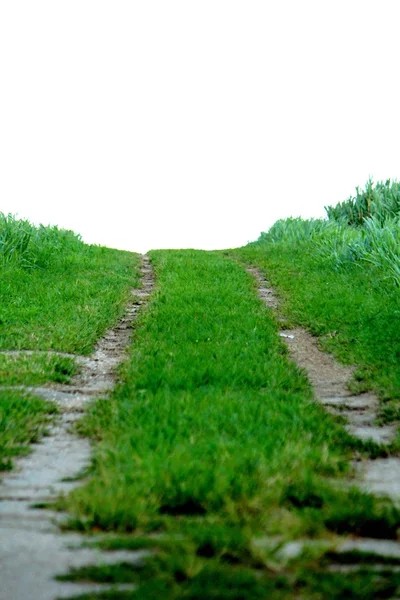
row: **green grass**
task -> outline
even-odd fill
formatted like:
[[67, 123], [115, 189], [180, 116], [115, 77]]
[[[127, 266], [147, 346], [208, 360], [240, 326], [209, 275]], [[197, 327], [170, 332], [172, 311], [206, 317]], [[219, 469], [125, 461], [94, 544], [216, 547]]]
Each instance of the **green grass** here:
[[345, 221], [348, 225], [363, 225], [367, 219], [376, 218], [380, 223], [384, 224], [387, 220], [395, 218], [400, 216], [400, 182], [394, 181], [378, 182], [375, 186], [371, 178], [366, 183], [365, 190], [356, 187], [356, 196], [334, 206], [325, 207], [330, 220]]
[[[63, 580], [135, 583], [136, 591], [88, 595], [81, 598], [168, 598], [252, 600], [260, 598], [355, 599], [391, 598], [399, 591], [400, 580], [395, 561], [386, 561], [378, 574], [372, 556], [350, 555], [341, 560], [360, 567], [355, 574], [329, 572], [331, 561], [341, 562], [333, 552], [309, 547], [295, 560], [283, 561], [278, 558], [279, 545], [297, 538], [332, 540], [332, 547], [344, 535], [397, 539], [400, 528], [400, 510], [387, 499], [377, 498], [341, 484], [355, 455], [375, 456], [388, 451], [372, 443], [359, 442], [346, 433], [340, 422], [316, 403], [305, 375], [288, 360], [287, 349], [278, 337], [276, 317], [258, 298], [255, 282], [239, 262], [258, 265], [277, 288], [287, 325], [301, 324], [320, 337], [321, 345], [336, 354], [342, 361], [359, 365], [352, 385], [355, 390], [376, 389], [384, 402], [382, 420], [397, 419], [400, 395], [398, 319], [400, 308], [397, 284], [398, 247], [396, 215], [378, 222], [378, 212], [371, 214], [369, 189], [352, 211], [365, 210], [358, 228], [350, 228], [336, 212], [332, 222], [291, 220], [280, 224], [249, 247], [230, 252], [160, 251], [150, 254], [158, 282], [153, 297], [136, 322], [131, 355], [121, 371], [122, 380], [108, 401], [93, 402], [79, 426], [80, 433], [96, 441], [90, 480], [57, 503], [71, 513], [70, 526], [85, 532], [105, 532], [102, 549], [152, 549], [152, 555], [141, 564], [88, 567], [71, 571]], [[137, 284], [137, 256], [83, 244], [74, 233], [36, 227], [4, 217], [0, 221], [0, 349], [55, 350], [88, 355], [99, 336], [119, 318], [131, 287]], [[23, 452], [42, 434], [54, 406], [4, 389], [0, 394], [0, 465], [9, 469], [13, 455]], [[73, 374], [73, 361], [35, 353], [30, 356], [0, 356], [0, 382], [11, 384], [64, 381]], [[386, 190], [392, 208], [397, 201], [396, 187]], [[390, 248], [389, 262], [379, 248]]]
[[[118, 321], [130, 296], [130, 288], [137, 286], [139, 281], [138, 267], [139, 255], [85, 244], [72, 232], [52, 227], [36, 227], [31, 224], [0, 213], [0, 350], [56, 351], [77, 354], [89, 354], [100, 336]], [[0, 446], [3, 457], [0, 468], [10, 468], [11, 456], [21, 449], [26, 450], [29, 441], [35, 441], [42, 430], [39, 425], [46, 423], [47, 413], [52, 407], [41, 401], [1, 390], [0, 403], [2, 426], [0, 433]], [[73, 358], [34, 353], [12, 355], [0, 354], [0, 386], [24, 385], [29, 386], [41, 385], [52, 382], [67, 383], [77, 370]]]
[[330, 572], [325, 569], [327, 565], [325, 556], [319, 559], [304, 559], [283, 569], [271, 562], [268, 566], [254, 568], [233, 562], [226, 557], [225, 561], [188, 554], [186, 548], [180, 547], [181, 554], [159, 553], [140, 564], [122, 563], [110, 566], [85, 567], [71, 570], [70, 574], [58, 577], [62, 581], [88, 581], [110, 584], [130, 583], [138, 587], [131, 591], [87, 594], [74, 597], [84, 600], [90, 600], [95, 598], [152, 600], [154, 598], [201, 600], [205, 598], [213, 600], [263, 600], [267, 598], [274, 600], [290, 600], [294, 598], [305, 598], [309, 600], [342, 600], [346, 598], [357, 600], [371, 600], [389, 598], [394, 598], [400, 582], [400, 574], [392, 570], [390, 564], [383, 564], [380, 571], [375, 570], [373, 565], [361, 562], [359, 570], [351, 573]]
[[340, 270], [333, 270], [322, 260], [316, 260], [312, 241], [291, 243], [284, 240], [275, 244], [264, 240], [237, 251], [236, 255], [246, 262], [259, 266], [274, 286], [281, 300], [280, 311], [286, 318], [289, 325], [300, 325], [319, 337], [322, 348], [331, 352], [344, 363], [358, 365], [352, 385], [353, 391], [375, 390], [385, 403], [387, 421], [390, 417], [389, 406], [397, 408], [400, 398], [400, 372], [398, 368], [400, 357], [400, 297], [398, 289], [388, 282], [383, 281], [379, 270], [368, 264], [350, 266]]
[[23, 269], [19, 267], [5, 267], [2, 271], [2, 284], [0, 290], [0, 349], [54, 350], [80, 354], [89, 354], [98, 338], [121, 316], [129, 295], [129, 289], [137, 284], [138, 280], [136, 270], [138, 259], [134, 254], [93, 246], [82, 245], [82, 249], [65, 256], [60, 261], [45, 269]]
[[[327, 584], [300, 571], [280, 573], [270, 549], [255, 546], [255, 539], [278, 535], [286, 539], [352, 534], [395, 539], [400, 525], [400, 512], [389, 501], [378, 500], [355, 489], [348, 490], [332, 483], [343, 476], [355, 451], [367, 454], [373, 447], [353, 440], [336, 421], [315, 402], [305, 376], [287, 359], [287, 350], [278, 337], [275, 319], [258, 298], [253, 279], [235, 262], [218, 253], [195, 251], [161, 251], [150, 254], [157, 277], [157, 289], [150, 303], [137, 322], [131, 356], [123, 371], [123, 380], [108, 402], [93, 403], [80, 425], [81, 433], [97, 440], [91, 480], [58, 504], [72, 513], [70, 525], [78, 529], [124, 533], [114, 544], [128, 548], [137, 548], [148, 533], [162, 533], [164, 541], [148, 538], [157, 547], [156, 558], [131, 576], [140, 586], [134, 597], [197, 598], [289, 598], [294, 589], [307, 589], [312, 598], [346, 598], [346, 585], [355, 598], [379, 597], [380, 585], [387, 590], [388, 580], [372, 576], [342, 578], [342, 588], [330, 575], [332, 596], [320, 595]], [[365, 595], [367, 579], [372, 592]], [[73, 577], [89, 577], [86, 571]], [[105, 576], [101, 570], [91, 578]], [[121, 577], [115, 569], [115, 582]], [[316, 575], [321, 567], [313, 565]]]
[[363, 190], [357, 189], [356, 198], [351, 197], [346, 201], [333, 206], [325, 207], [329, 220], [292, 218], [277, 221], [266, 233], [262, 233], [258, 241], [249, 247], [262, 245], [265, 249], [275, 246], [287, 250], [292, 249], [296, 252], [301, 246], [301, 250], [311, 254], [314, 261], [327, 271], [342, 272], [356, 266], [368, 274], [368, 266], [374, 266], [373, 277], [376, 281], [382, 281], [385, 287], [394, 285], [400, 288], [400, 183], [394, 182], [378, 183], [374, 185], [371, 179]]
[[11, 354], [9, 355], [0, 353], [0, 385], [6, 386], [19, 385], [25, 385], [30, 386], [42, 384], [51, 381], [61, 383], [68, 383], [70, 379], [78, 370], [75, 360], [71, 357], [68, 357], [38, 353], [30, 354]]
[[27, 452], [30, 444], [38, 441], [45, 431], [46, 425], [51, 417], [56, 411], [55, 406], [51, 403], [43, 401], [30, 395], [25, 395], [20, 392], [5, 390], [0, 390], [0, 470], [9, 470], [12, 466], [12, 458]]

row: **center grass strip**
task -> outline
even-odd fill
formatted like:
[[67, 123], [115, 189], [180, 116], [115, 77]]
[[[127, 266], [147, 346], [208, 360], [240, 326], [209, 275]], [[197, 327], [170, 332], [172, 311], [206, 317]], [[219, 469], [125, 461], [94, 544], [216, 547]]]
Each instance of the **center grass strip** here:
[[[199, 519], [204, 524], [250, 528], [255, 533], [275, 532], [316, 533], [329, 523], [332, 529], [351, 530], [367, 511], [374, 512], [374, 502], [362, 494], [334, 491], [323, 478], [342, 474], [349, 458], [350, 438], [319, 405], [313, 402], [310, 388], [305, 378], [287, 358], [285, 350], [277, 335], [275, 322], [257, 296], [254, 281], [240, 266], [216, 253], [197, 251], [158, 251], [151, 254], [157, 278], [157, 290], [149, 306], [141, 315], [137, 323], [132, 354], [123, 374], [123, 381], [110, 400], [95, 403], [81, 423], [81, 432], [100, 441], [95, 450], [93, 479], [86, 485], [74, 491], [67, 501], [68, 508], [82, 521], [81, 526], [123, 531], [169, 526], [173, 523]], [[380, 513], [377, 517], [391, 521], [389, 528], [395, 525], [397, 516]], [[352, 525], [345, 525], [353, 508], [357, 514]]]

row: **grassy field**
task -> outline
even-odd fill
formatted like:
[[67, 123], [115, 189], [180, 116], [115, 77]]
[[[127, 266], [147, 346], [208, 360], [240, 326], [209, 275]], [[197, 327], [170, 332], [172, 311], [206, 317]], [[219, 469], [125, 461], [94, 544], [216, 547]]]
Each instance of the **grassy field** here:
[[[290, 219], [279, 223], [247, 247], [223, 252], [185, 251], [156, 251], [149, 253], [156, 277], [156, 290], [135, 323], [134, 342], [120, 381], [109, 400], [93, 402], [77, 428], [95, 443], [90, 480], [57, 504], [70, 512], [69, 528], [104, 534], [101, 548], [153, 549], [152, 555], [140, 565], [121, 564], [74, 570], [62, 579], [138, 584], [136, 591], [107, 593], [104, 598], [220, 600], [286, 599], [325, 600], [393, 598], [400, 586], [399, 560], [386, 559], [379, 573], [372, 568], [377, 559], [372, 553], [350, 552], [340, 555], [317, 542], [326, 539], [333, 545], [348, 536], [397, 539], [400, 528], [400, 510], [387, 499], [379, 499], [348, 486], [353, 458], [399, 452], [400, 439], [389, 449], [354, 439], [344, 429], [341, 420], [328, 414], [315, 400], [306, 376], [291, 362], [277, 332], [282, 326], [258, 297], [255, 280], [245, 271], [245, 265], [257, 265], [275, 286], [287, 325], [302, 325], [319, 337], [322, 347], [334, 353], [341, 361], [359, 366], [351, 386], [356, 391], [376, 389], [382, 401], [381, 420], [390, 422], [399, 418], [400, 382], [399, 297], [398, 184], [370, 184], [354, 198], [328, 210], [329, 220]], [[0, 354], [0, 384], [40, 384], [51, 381], [67, 381], [76, 368], [72, 358], [42, 354], [43, 350], [88, 354], [97, 338], [120, 316], [130, 287], [137, 283], [137, 256], [83, 244], [76, 235], [53, 228], [39, 228], [3, 216], [0, 225], [2, 283], [0, 311], [0, 350], [34, 350], [30, 355]], [[55, 407], [3, 388], [0, 399], [0, 447], [3, 468], [10, 468], [12, 455], [26, 451], [27, 444], [41, 434]], [[287, 541], [309, 540], [300, 556], [284, 559], [277, 552]], [[354, 572], [330, 572], [331, 562], [363, 566]], [[102, 598], [100, 593], [83, 598]]]
[[147, 309], [139, 316], [130, 362], [124, 367], [123, 380], [109, 402], [94, 403], [80, 424], [80, 432], [96, 440], [92, 479], [59, 505], [73, 514], [70, 525], [80, 530], [119, 533], [103, 545], [110, 548], [155, 547], [157, 553], [141, 568], [121, 565], [72, 572], [70, 578], [137, 583], [140, 589], [133, 594], [115, 594], [114, 598], [293, 598], [294, 593], [306, 598], [384, 598], [400, 583], [398, 574], [373, 575], [366, 564], [364, 575], [327, 574], [325, 550], [310, 550], [302, 559], [284, 567], [278, 565], [268, 540], [291, 540], [301, 537], [334, 539], [344, 534], [395, 539], [400, 525], [400, 512], [388, 502], [337, 484], [348, 470], [354, 451], [366, 455], [374, 448], [353, 440], [314, 400], [305, 376], [289, 362], [272, 316], [258, 298], [254, 281], [239, 264], [221, 254], [198, 251], [160, 251], [150, 253], [157, 279], [157, 289]]
[[[47, 354], [42, 351], [55, 351], [77, 354], [89, 354], [97, 340], [107, 328], [114, 324], [122, 313], [131, 288], [138, 282], [138, 256], [133, 254], [85, 244], [74, 233], [53, 227], [35, 227], [31, 223], [0, 214], [0, 351], [18, 350], [35, 352], [8, 354], [0, 352], [0, 386], [39, 385], [48, 382], [66, 383], [77, 369], [73, 358]], [[37, 439], [48, 419], [48, 413], [55, 411], [54, 406], [34, 398], [26, 398], [21, 392], [2, 390], [0, 405], [0, 468], [10, 468], [12, 456], [25, 451], [28, 443]]]

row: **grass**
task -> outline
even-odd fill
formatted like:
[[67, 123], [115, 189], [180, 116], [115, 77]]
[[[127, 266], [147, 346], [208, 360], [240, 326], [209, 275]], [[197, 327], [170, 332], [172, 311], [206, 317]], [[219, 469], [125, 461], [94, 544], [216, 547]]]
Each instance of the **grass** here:
[[375, 218], [382, 224], [389, 220], [400, 216], [400, 182], [394, 181], [378, 182], [375, 186], [371, 178], [366, 183], [365, 190], [356, 187], [356, 197], [351, 196], [345, 202], [339, 203], [335, 206], [328, 206], [326, 209], [329, 219], [346, 222], [349, 226], [356, 225], [363, 225], [365, 221], [371, 218]]
[[45, 431], [46, 426], [51, 418], [56, 412], [56, 407], [51, 403], [43, 401], [30, 395], [26, 395], [20, 392], [8, 390], [0, 390], [0, 470], [8, 470], [12, 468], [12, 458], [27, 452], [30, 444], [38, 441]]
[[383, 564], [382, 569], [378, 571], [367, 562], [363, 563], [360, 570], [350, 573], [330, 572], [325, 569], [325, 557], [318, 559], [307, 559], [280, 571], [276, 564], [270, 564], [269, 568], [257, 569], [212, 558], [184, 555], [184, 547], [181, 554], [158, 553], [143, 563], [136, 564], [122, 563], [110, 566], [86, 567], [72, 570], [69, 575], [58, 577], [62, 581], [82, 581], [112, 584], [129, 583], [137, 587], [131, 591], [88, 594], [75, 597], [87, 600], [94, 598], [150, 600], [154, 598], [201, 600], [205, 598], [217, 600], [263, 600], [268, 597], [274, 600], [300, 598], [315, 600], [352, 598], [356, 600], [393, 598], [400, 583], [400, 574], [392, 569], [390, 564]]
[[383, 401], [384, 413], [388, 421], [391, 414], [396, 413], [400, 398], [400, 371], [398, 367], [400, 356], [400, 339], [398, 334], [400, 323], [400, 297], [397, 288], [383, 280], [379, 270], [370, 264], [351, 265], [339, 270], [328, 269], [324, 260], [316, 260], [312, 241], [289, 242], [284, 240], [274, 243], [264, 239], [235, 252], [238, 257], [261, 268], [277, 291], [281, 300], [281, 311], [289, 325], [300, 325], [318, 337], [322, 348], [333, 353], [340, 361], [358, 366], [351, 389], [356, 392], [375, 390]]
[[400, 183], [388, 181], [374, 185], [370, 179], [364, 191], [357, 188], [357, 196], [333, 207], [326, 207], [329, 219], [288, 219], [277, 221], [267, 233], [262, 233], [256, 244], [266, 247], [274, 246], [297, 250], [299, 245], [307, 252], [311, 252], [315, 262], [329, 271], [340, 272], [355, 266], [365, 270], [366, 266], [374, 266], [375, 278], [391, 285], [400, 286]]
[[[372, 447], [353, 440], [336, 420], [315, 403], [306, 377], [287, 358], [287, 351], [277, 335], [275, 318], [258, 299], [253, 280], [240, 265], [218, 253], [195, 251], [158, 251], [150, 254], [157, 277], [157, 289], [147, 309], [141, 313], [135, 329], [135, 339], [130, 358], [123, 371], [123, 380], [108, 402], [93, 403], [80, 425], [80, 432], [96, 440], [91, 480], [58, 504], [71, 512], [70, 526], [86, 531], [120, 532], [114, 548], [156, 547], [155, 557], [128, 575], [140, 586], [133, 597], [198, 598], [290, 598], [294, 589], [310, 598], [381, 597], [393, 584], [386, 577], [373, 575], [350, 577], [329, 575], [330, 584], [318, 580], [322, 566], [303, 561], [296, 567], [280, 570], [270, 549], [253, 544], [257, 538], [279, 536], [281, 540], [303, 537], [329, 537], [348, 534], [395, 539], [400, 525], [400, 512], [388, 501], [377, 499], [355, 489], [345, 489], [332, 483], [347, 472], [349, 461], [356, 450], [367, 455]], [[108, 568], [89, 575], [93, 579], [106, 576], [116, 582], [124, 580], [119, 570]], [[88, 578], [88, 571], [71, 574], [74, 578]], [[331, 597], [320, 591], [331, 587]], [[308, 577], [309, 569], [314, 570], [316, 578]]]
[[103, 440], [96, 457], [96, 475], [90, 485], [77, 491], [73, 498], [87, 512], [93, 525], [109, 528], [129, 529], [176, 514], [202, 515], [223, 512], [234, 521], [249, 518], [267, 496], [280, 498], [273, 480], [279, 477], [283, 451], [291, 471], [316, 470], [330, 475], [344, 468], [344, 459], [333, 450], [332, 454], [321, 451], [327, 437], [340, 438], [341, 429], [332, 427], [332, 420], [312, 401], [307, 382], [287, 361], [273, 323], [251, 289], [251, 279], [240, 267], [218, 256], [200, 252], [166, 252], [153, 254], [159, 287], [149, 311], [142, 315], [130, 363], [126, 368], [124, 385], [119, 388], [110, 402], [95, 404], [81, 424], [81, 430]]
[[11, 266], [5, 267], [2, 272], [2, 285], [0, 289], [0, 349], [53, 350], [81, 354], [89, 354], [98, 338], [120, 317], [129, 297], [129, 289], [135, 286], [137, 279], [136, 269], [138, 262], [136, 256], [131, 253], [111, 250], [102, 247], [82, 245], [81, 251], [75, 251], [62, 257], [59, 262], [46, 269], [27, 269]]
[[[386, 190], [392, 212], [386, 220], [370, 204], [384, 205], [370, 188], [348, 213], [359, 217], [350, 226], [342, 219], [348, 207], [336, 207], [330, 221], [288, 220], [245, 248], [230, 252], [162, 251], [150, 253], [157, 279], [156, 292], [136, 323], [131, 355], [121, 371], [122, 379], [109, 400], [94, 401], [79, 425], [79, 432], [96, 441], [90, 480], [57, 503], [71, 514], [69, 526], [84, 532], [104, 532], [103, 550], [151, 548], [152, 554], [140, 564], [103, 565], [72, 570], [63, 580], [135, 584], [135, 591], [88, 594], [80, 598], [167, 598], [252, 600], [260, 598], [355, 599], [392, 598], [400, 588], [396, 561], [384, 561], [378, 573], [373, 556], [351, 553], [341, 560], [359, 568], [354, 574], [329, 571], [332, 561], [341, 562], [336, 554], [311, 545], [314, 540], [331, 540], [332, 547], [346, 535], [397, 540], [400, 529], [400, 511], [389, 499], [377, 498], [341, 484], [355, 455], [376, 456], [388, 450], [351, 438], [336, 419], [315, 402], [306, 376], [289, 361], [286, 348], [278, 337], [276, 317], [259, 301], [254, 281], [239, 262], [258, 265], [277, 288], [287, 325], [300, 324], [319, 336], [321, 345], [358, 369], [352, 385], [355, 390], [376, 389], [385, 403], [382, 420], [397, 418], [400, 383], [397, 366], [400, 355], [397, 317], [400, 312], [397, 282], [397, 187]], [[0, 312], [0, 348], [89, 353], [98, 336], [118, 318], [136, 276], [137, 259], [129, 254], [84, 245], [76, 235], [55, 229], [38, 228], [4, 217], [0, 224], [0, 249], [3, 301]], [[0, 398], [4, 464], [8, 468], [13, 454], [26, 451], [27, 444], [41, 435], [52, 406], [4, 389]], [[43, 382], [72, 375], [74, 363], [35, 353], [28, 357], [7, 356], [0, 359], [0, 378], [5, 382]], [[307, 539], [310, 545], [294, 560], [279, 560], [279, 550], [288, 540]], [[389, 262], [379, 248], [385, 244], [391, 251]]]
[[31, 386], [43, 384], [49, 382], [68, 383], [70, 379], [78, 370], [75, 361], [72, 357], [67, 357], [48, 354], [35, 353], [31, 354], [0, 354], [0, 385], [10, 386], [15, 385], [24, 385]]
[[[73, 358], [42, 353], [50, 350], [76, 354], [89, 354], [98, 338], [110, 327], [114, 325], [122, 313], [130, 295], [130, 289], [138, 284], [138, 255], [86, 244], [75, 233], [52, 227], [36, 226], [0, 213], [0, 351], [31, 351], [13, 354], [0, 353], [0, 386], [35, 386], [52, 382], [67, 383], [77, 369]], [[37, 440], [47, 421], [47, 413], [54, 408], [39, 400], [3, 390], [0, 397], [1, 424], [0, 439], [1, 457], [0, 468], [11, 468], [11, 456], [27, 448], [29, 443]]]

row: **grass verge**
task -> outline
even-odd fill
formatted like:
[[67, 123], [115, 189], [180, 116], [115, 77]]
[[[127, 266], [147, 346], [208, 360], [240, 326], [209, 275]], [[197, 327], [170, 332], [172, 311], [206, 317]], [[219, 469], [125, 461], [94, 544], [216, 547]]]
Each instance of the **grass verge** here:
[[[18, 220], [0, 213], [0, 350], [45, 351], [53, 350], [66, 353], [89, 354], [98, 338], [110, 327], [114, 325], [123, 312], [130, 295], [130, 288], [137, 286], [139, 281], [139, 255], [85, 244], [73, 232], [61, 230], [55, 227], [35, 227], [27, 221]], [[46, 421], [46, 414], [54, 408], [44, 402], [0, 388], [0, 441], [2, 468], [9, 468], [11, 464], [10, 456], [26, 449], [29, 441], [36, 441], [42, 429], [39, 424]], [[67, 383], [77, 370], [73, 358], [31, 352], [24, 354], [0, 353], [0, 387], [42, 385], [50, 382]]]
[[2, 271], [2, 284], [0, 290], [0, 349], [53, 350], [81, 354], [89, 354], [94, 344], [107, 328], [114, 324], [121, 315], [129, 297], [129, 290], [138, 283], [138, 256], [131, 253], [112, 250], [97, 246], [83, 245], [47, 268], [29, 270], [16, 266], [5, 266]]
[[234, 252], [242, 260], [260, 267], [277, 291], [281, 299], [280, 310], [286, 319], [288, 325], [300, 325], [319, 337], [322, 348], [333, 353], [341, 362], [358, 365], [351, 387], [353, 392], [375, 390], [382, 400], [382, 417], [386, 422], [398, 419], [400, 394], [400, 371], [398, 367], [400, 356], [400, 296], [397, 288], [389, 282], [383, 280], [379, 271], [369, 264], [348, 266], [344, 269], [335, 271], [324, 261], [316, 260], [312, 241], [291, 243], [284, 239], [281, 243], [270, 243], [265, 239]]

